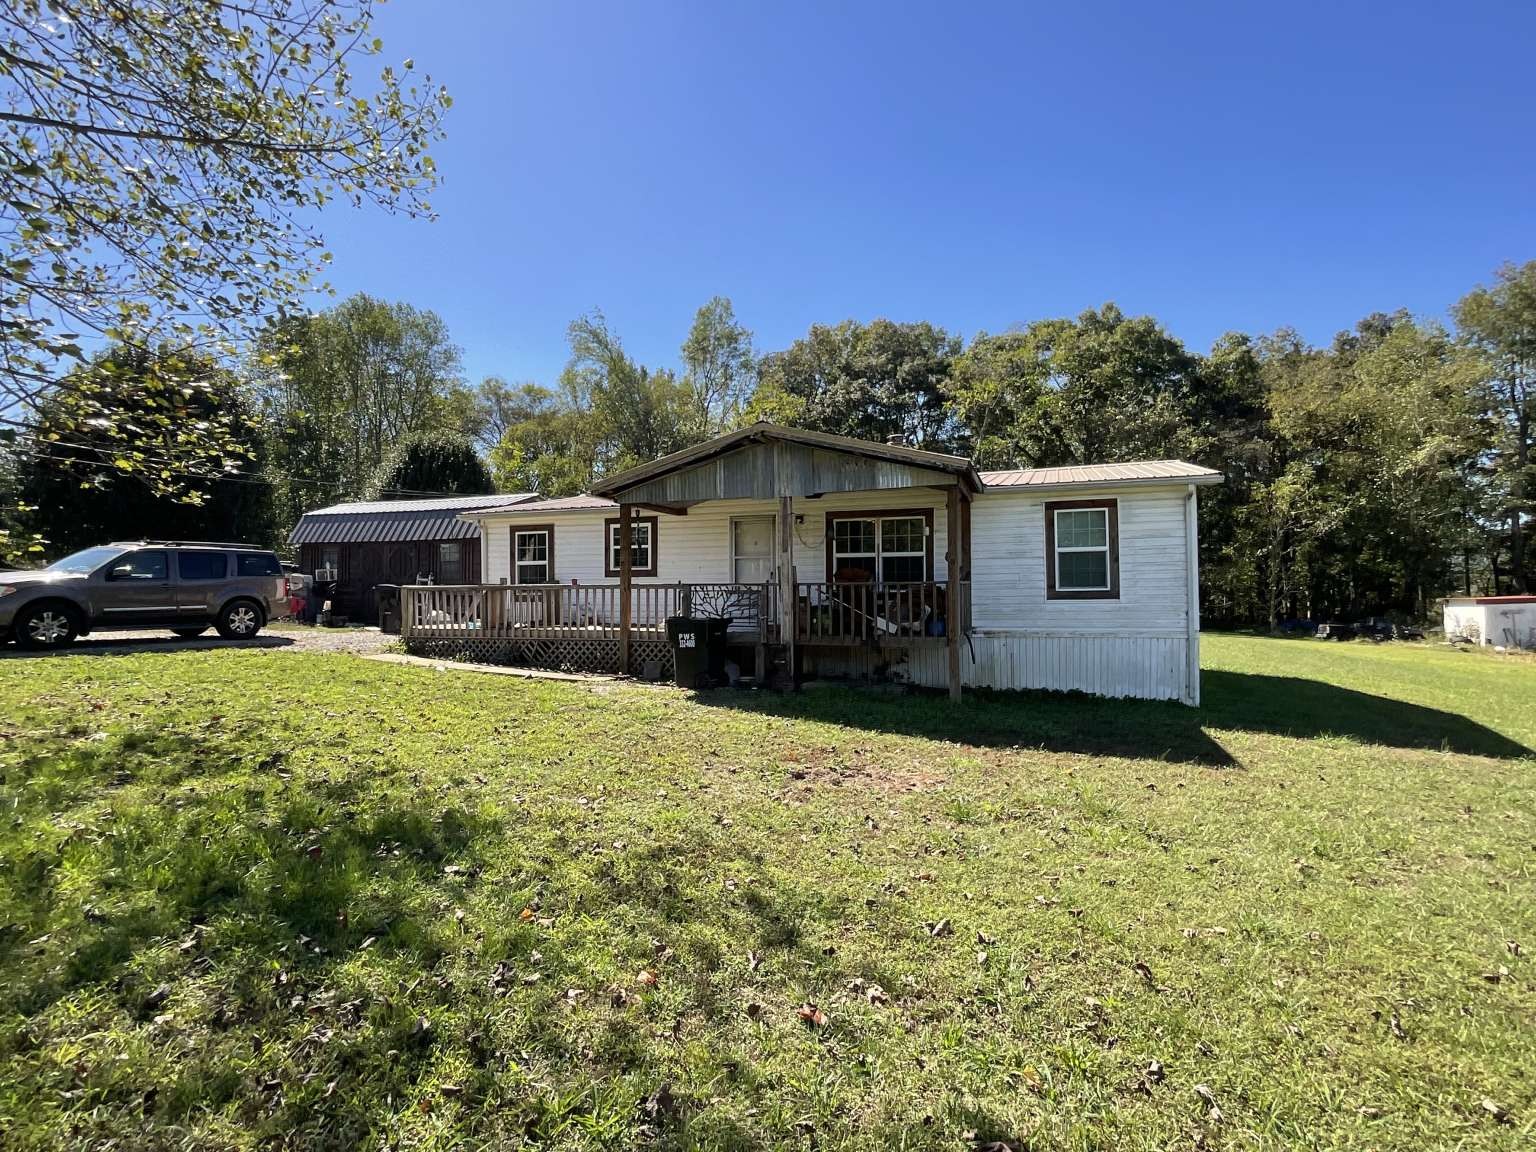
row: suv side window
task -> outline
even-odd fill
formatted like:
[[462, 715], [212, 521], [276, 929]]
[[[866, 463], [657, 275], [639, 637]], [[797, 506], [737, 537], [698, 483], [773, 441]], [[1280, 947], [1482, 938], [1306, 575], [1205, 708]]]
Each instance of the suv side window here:
[[238, 574], [243, 577], [280, 576], [284, 574], [281, 565], [272, 553], [242, 553], [237, 555]]
[[177, 555], [178, 574], [181, 581], [204, 581], [225, 579], [227, 574], [227, 559], [225, 553], [200, 551], [180, 551]]
[[122, 569], [127, 568], [129, 572], [113, 576], [114, 579], [127, 579], [145, 581], [164, 581], [168, 579], [168, 569], [167, 554], [163, 551], [135, 551], [125, 555], [112, 565], [112, 571], [117, 574]]

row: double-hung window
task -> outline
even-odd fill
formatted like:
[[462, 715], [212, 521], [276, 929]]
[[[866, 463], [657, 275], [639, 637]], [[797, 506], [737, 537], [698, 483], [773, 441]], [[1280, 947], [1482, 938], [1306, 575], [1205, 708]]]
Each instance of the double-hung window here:
[[833, 513], [828, 516], [828, 578], [837, 582], [921, 582], [931, 578], [931, 511], [913, 511], [870, 515]]
[[1084, 501], [1046, 502], [1047, 595], [1054, 599], [1110, 599], [1119, 597], [1117, 504], [1113, 501]]
[[445, 541], [437, 543], [436, 578], [438, 584], [453, 585], [463, 583], [462, 547], [459, 541]]
[[550, 584], [554, 582], [553, 526], [528, 526], [512, 528], [513, 583], [520, 585]]
[[[631, 575], [638, 577], [654, 577], [658, 574], [657, 561], [657, 516], [645, 517], [634, 517], [631, 521]], [[621, 574], [622, 558], [620, 539], [620, 521], [616, 518], [605, 520], [605, 559], [606, 577], [617, 577]]]

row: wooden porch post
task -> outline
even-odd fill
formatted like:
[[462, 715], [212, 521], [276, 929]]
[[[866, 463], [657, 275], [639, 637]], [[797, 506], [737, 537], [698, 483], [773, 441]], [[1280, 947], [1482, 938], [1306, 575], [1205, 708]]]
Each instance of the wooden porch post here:
[[796, 656], [796, 636], [798, 629], [797, 585], [794, 569], [793, 546], [793, 497], [786, 495], [780, 497], [778, 566], [780, 599], [780, 622], [781, 636], [785, 643], [787, 665], [793, 686], [798, 687]]
[[620, 603], [619, 672], [626, 675], [630, 672], [630, 657], [632, 626], [632, 576], [633, 558], [632, 535], [633, 514], [632, 505], [621, 503], [619, 509], [619, 522], [618, 529], [620, 541], [619, 591]]
[[961, 698], [962, 681], [959, 643], [962, 624], [963, 598], [962, 574], [963, 566], [959, 544], [962, 533], [962, 519], [959, 483], [954, 483], [947, 490], [945, 559], [948, 594], [945, 632], [948, 663], [948, 686], [950, 699], [956, 701]]

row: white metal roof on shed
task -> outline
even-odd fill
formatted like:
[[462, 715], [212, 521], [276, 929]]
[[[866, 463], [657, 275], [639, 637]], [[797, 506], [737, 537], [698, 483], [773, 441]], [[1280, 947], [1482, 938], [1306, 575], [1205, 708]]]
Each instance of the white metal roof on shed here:
[[533, 500], [513, 507], [481, 509], [461, 514], [467, 519], [476, 519], [488, 515], [499, 515], [504, 513], [529, 514], [581, 511], [613, 511], [619, 506], [612, 501], [585, 494], [567, 497]]
[[1092, 486], [1109, 486], [1167, 481], [1182, 481], [1200, 484], [1220, 483], [1223, 474], [1215, 470], [1180, 460], [1159, 460], [1122, 463], [981, 472], [981, 478], [987, 489], [998, 488]]
[[407, 513], [441, 511], [457, 511], [519, 504], [537, 500], [537, 493], [516, 493], [509, 494], [472, 495], [405, 500], [389, 500], [343, 503], [309, 511], [304, 515], [327, 515], [383, 513]]

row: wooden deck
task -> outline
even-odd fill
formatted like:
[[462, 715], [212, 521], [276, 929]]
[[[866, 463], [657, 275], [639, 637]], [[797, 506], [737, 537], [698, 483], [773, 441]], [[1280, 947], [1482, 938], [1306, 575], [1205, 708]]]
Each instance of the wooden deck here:
[[[778, 586], [766, 584], [635, 584], [628, 598], [629, 661], [623, 661], [625, 604], [618, 584], [513, 586], [503, 585], [410, 586], [401, 590], [402, 637], [408, 650], [421, 654], [586, 671], [616, 671], [627, 665], [635, 671], [671, 675], [672, 662], [664, 628], [668, 616], [694, 616], [728, 620], [729, 643], [759, 649], [757, 665], [761, 675], [767, 650], [792, 643], [785, 627]], [[796, 583], [792, 641], [795, 646], [854, 647], [910, 647], [945, 644], [954, 587], [944, 582], [916, 582], [896, 584]]]

